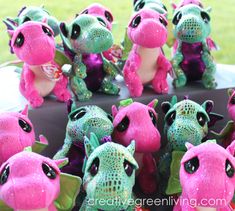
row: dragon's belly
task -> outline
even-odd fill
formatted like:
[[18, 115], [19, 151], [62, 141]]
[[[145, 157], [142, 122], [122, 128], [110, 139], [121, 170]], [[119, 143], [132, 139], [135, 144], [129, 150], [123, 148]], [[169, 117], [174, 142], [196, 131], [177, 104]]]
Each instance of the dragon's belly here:
[[87, 70], [86, 69], [87, 77], [85, 78], [85, 82], [87, 86], [87, 87], [90, 91], [94, 92], [100, 89], [102, 82], [105, 76], [105, 74], [103, 68], [103, 60], [101, 55], [99, 54], [85, 54], [82, 56], [83, 62], [86, 66]]
[[51, 80], [47, 78], [43, 72], [41, 71], [41, 67], [32, 68], [31, 66], [31, 69], [34, 73], [35, 77], [34, 81], [34, 85], [35, 89], [39, 92], [40, 96], [44, 97], [49, 95], [53, 90], [56, 84], [56, 81]]
[[149, 49], [140, 47], [138, 47], [137, 52], [140, 55], [141, 59], [141, 65], [139, 69], [138, 70], [138, 74], [143, 84], [147, 84], [151, 82], [155, 76], [155, 75], [157, 71], [157, 59], [160, 53], [160, 48], [153, 49]]
[[184, 58], [180, 65], [181, 68], [184, 72], [187, 77], [188, 81], [192, 81], [199, 80], [201, 79], [206, 67], [202, 59], [202, 54], [203, 50], [202, 43], [196, 43], [192, 44], [186, 43], [182, 43], [182, 53]]

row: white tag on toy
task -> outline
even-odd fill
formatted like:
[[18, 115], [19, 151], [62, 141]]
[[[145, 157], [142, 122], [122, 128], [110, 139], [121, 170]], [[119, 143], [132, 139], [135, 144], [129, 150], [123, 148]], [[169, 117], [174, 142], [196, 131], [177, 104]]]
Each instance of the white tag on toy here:
[[61, 69], [56, 66], [56, 65], [48, 63], [49, 64], [45, 64], [41, 66], [41, 68], [43, 72], [49, 80], [56, 81], [58, 81], [62, 74], [63, 73]]

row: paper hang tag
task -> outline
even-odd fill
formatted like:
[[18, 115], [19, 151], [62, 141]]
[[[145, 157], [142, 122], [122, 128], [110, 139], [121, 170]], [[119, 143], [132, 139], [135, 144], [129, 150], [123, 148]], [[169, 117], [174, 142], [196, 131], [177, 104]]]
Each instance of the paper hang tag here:
[[49, 80], [56, 81], [58, 81], [63, 73], [62, 70], [55, 65], [50, 63], [46, 64], [45, 64], [41, 66], [41, 68], [43, 72]]

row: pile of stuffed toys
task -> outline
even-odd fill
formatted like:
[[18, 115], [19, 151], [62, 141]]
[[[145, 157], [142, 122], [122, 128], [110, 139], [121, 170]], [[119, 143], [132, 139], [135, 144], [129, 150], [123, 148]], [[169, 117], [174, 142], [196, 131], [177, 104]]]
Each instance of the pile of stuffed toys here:
[[[218, 48], [210, 36], [210, 8], [206, 9], [200, 0], [183, 0], [177, 5], [173, 4], [174, 15], [172, 21], [174, 28], [173, 52], [171, 62], [164, 56], [163, 47], [167, 42], [171, 32], [168, 26], [167, 9], [160, 0], [133, 0], [133, 14], [127, 27], [125, 37], [121, 46], [114, 44], [112, 32], [113, 15], [110, 10], [100, 4], [95, 3], [84, 9], [69, 23], [59, 22], [42, 7], [26, 7], [21, 10], [17, 17], [4, 19], [10, 39], [10, 49], [23, 63], [20, 82], [20, 91], [34, 109], [43, 105], [44, 97], [53, 93], [59, 101], [67, 102], [68, 121], [64, 143], [52, 159], [39, 155], [50, 142], [42, 135], [36, 140], [33, 126], [28, 116], [28, 105], [21, 113], [5, 112], [0, 114], [0, 211], [68, 211], [72, 210], [91, 211], [145, 211], [147, 207], [136, 206], [133, 201], [142, 195], [150, 196], [158, 192], [164, 197], [172, 196], [178, 200], [173, 209], [177, 211], [211, 210], [220, 211], [232, 211], [235, 182], [235, 125], [235, 90], [229, 90], [228, 111], [232, 119], [221, 132], [210, 131], [210, 127], [224, 117], [213, 112], [214, 102], [209, 100], [200, 105], [187, 97], [179, 102], [175, 95], [170, 102], [163, 102], [161, 106], [164, 116], [164, 131], [159, 131], [157, 126], [158, 116], [156, 112], [158, 100], [154, 100], [147, 105], [128, 99], [121, 101], [119, 105], [112, 105], [112, 115], [95, 105], [79, 107], [72, 100], [73, 96], [79, 101], [89, 100], [95, 91], [118, 96], [120, 89], [116, 80], [117, 75], [122, 75], [131, 97], [141, 97], [145, 86], [151, 86], [158, 95], [168, 93], [168, 73], [173, 79], [174, 88], [185, 86], [187, 82], [201, 80], [205, 88], [211, 89], [216, 87], [215, 77], [216, 65], [209, 51]], [[167, 143], [163, 149], [162, 135], [167, 135]], [[210, 204], [210, 199], [215, 201], [220, 198], [223, 203]], [[62, 43], [56, 43], [55, 38], [60, 35]], [[214, 136], [216, 140], [208, 140], [209, 133]], [[194, 204], [182, 203], [194, 199]], [[132, 188], [136, 185], [142, 194]]]

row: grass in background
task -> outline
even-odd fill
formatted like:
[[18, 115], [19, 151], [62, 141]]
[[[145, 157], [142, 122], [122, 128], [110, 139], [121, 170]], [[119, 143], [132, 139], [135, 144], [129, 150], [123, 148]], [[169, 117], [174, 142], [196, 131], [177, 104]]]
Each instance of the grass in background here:
[[[110, 8], [114, 15], [115, 20], [115, 24], [113, 28], [113, 33], [115, 38], [115, 42], [119, 44], [122, 39], [124, 34], [124, 30], [130, 19], [132, 8], [132, 0], [62, 0], [0, 0], [0, 5], [2, 5], [0, 12], [0, 17], [1, 21], [6, 16], [13, 17], [17, 15], [19, 10], [24, 6], [28, 6], [30, 5], [37, 6], [44, 5], [46, 9], [60, 21], [71, 21], [74, 17], [74, 15], [84, 9], [85, 7], [94, 2], [98, 2]], [[202, 0], [205, 5], [213, 8], [211, 15], [212, 23], [212, 37], [216, 43], [220, 46], [221, 50], [213, 53], [218, 63], [235, 64], [235, 27], [235, 13], [234, 0], [225, 0], [221, 1], [217, 0]], [[7, 34], [5, 25], [0, 22], [0, 63], [16, 58], [10, 54], [8, 44], [9, 39]], [[169, 13], [169, 17], [172, 17], [172, 10], [170, 6], [171, 0], [162, 0], [167, 5]], [[170, 57], [170, 50], [165, 50], [169, 59]]]

